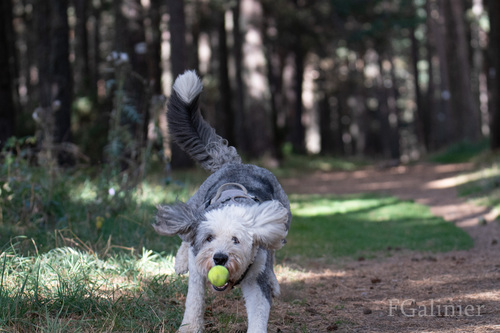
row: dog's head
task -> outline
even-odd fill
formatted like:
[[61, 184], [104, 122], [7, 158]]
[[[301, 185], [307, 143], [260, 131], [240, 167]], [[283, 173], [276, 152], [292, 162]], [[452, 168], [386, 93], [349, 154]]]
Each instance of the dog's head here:
[[256, 256], [257, 251], [260, 247], [275, 250], [281, 248], [287, 233], [288, 210], [278, 201], [272, 200], [250, 205], [232, 204], [223, 206], [201, 213], [197, 212], [185, 203], [179, 203], [159, 206], [155, 224], [153, 226], [158, 233], [164, 235], [178, 235], [185, 241], [191, 243], [191, 248], [196, 258], [196, 265], [200, 274], [206, 277], [210, 269], [216, 265], [225, 266], [229, 272], [229, 283], [222, 287], [213, 289], [223, 291], [229, 286], [233, 285], [241, 278]]

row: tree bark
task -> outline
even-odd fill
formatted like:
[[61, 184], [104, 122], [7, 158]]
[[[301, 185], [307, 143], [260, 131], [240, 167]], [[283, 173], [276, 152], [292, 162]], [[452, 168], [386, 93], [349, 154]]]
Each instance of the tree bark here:
[[14, 82], [16, 65], [15, 60], [16, 59], [14, 43], [14, 35], [12, 23], [12, 5], [11, 1], [1, 1], [0, 6], [1, 19], [0, 26], [0, 47], [3, 51], [0, 54], [0, 71], [2, 74], [0, 77], [0, 151], [7, 139], [14, 134], [15, 120], [17, 109], [15, 86]]
[[302, 85], [304, 77], [304, 66], [305, 56], [300, 41], [300, 37], [297, 37], [297, 41], [294, 48], [295, 63], [295, 74], [294, 81], [295, 101], [293, 118], [292, 137], [292, 146], [295, 153], [301, 154], [305, 153], [305, 128], [302, 122], [303, 109], [302, 92]]
[[147, 40], [148, 48], [148, 77], [150, 84], [152, 95], [159, 95], [163, 94], [162, 83], [161, 48], [161, 44], [162, 40], [160, 27], [161, 23], [161, 0], [152, 0], [150, 4], [149, 13], [149, 27], [150, 31], [148, 35], [151, 37]]
[[234, 59], [235, 67], [234, 72], [236, 85], [235, 122], [235, 137], [238, 148], [245, 152], [248, 151], [245, 127], [244, 128], [245, 116], [244, 112], [245, 108], [245, 99], [243, 79], [243, 53], [242, 49], [243, 41], [242, 32], [240, 26], [240, 16], [241, 4], [239, 0], [237, 0], [232, 8], [233, 20], [233, 39]]
[[[173, 80], [174, 80], [187, 69], [187, 45], [185, 37], [186, 33], [186, 24], [183, 0], [168, 0], [167, 2], [169, 13], [170, 46], [171, 52], [171, 69]], [[193, 162], [186, 153], [183, 152], [177, 144], [172, 143], [172, 158], [171, 163], [173, 168], [184, 168], [193, 166]]]
[[480, 117], [477, 104], [473, 98], [471, 84], [468, 43], [464, 25], [464, 10], [462, 5], [462, 1], [444, 1], [444, 12], [446, 16], [447, 39], [448, 51], [447, 56], [448, 60], [447, 64], [449, 69], [451, 94], [452, 110], [454, 111], [452, 120], [454, 131], [454, 141], [468, 140], [471, 141], [478, 141], [480, 134]]
[[446, 51], [446, 25], [443, 7], [443, 0], [438, 0], [429, 2], [430, 5], [432, 5], [428, 13], [429, 17], [431, 17], [429, 24], [430, 29], [433, 39], [439, 61], [439, 70], [440, 84], [439, 88], [440, 92], [439, 111], [437, 115], [435, 115], [435, 130], [433, 133], [437, 143], [437, 147], [441, 147], [452, 142], [453, 131], [452, 120], [453, 116], [451, 113], [451, 98], [447, 56]]
[[488, 52], [489, 64], [488, 76], [489, 97], [490, 121], [490, 148], [493, 150], [500, 150], [500, 2], [497, 0], [490, 0], [488, 1], [490, 24], [490, 35]]
[[426, 151], [430, 151], [430, 110], [424, 106], [422, 92], [420, 86], [420, 77], [418, 68], [419, 54], [419, 47], [417, 39], [415, 35], [415, 30], [413, 27], [410, 32], [411, 42], [412, 67], [414, 74], [415, 98], [417, 112], [417, 122], [416, 126], [417, 130], [417, 135], [420, 144]]
[[225, 15], [225, 11], [221, 8], [217, 13], [218, 60], [218, 67], [219, 87], [220, 95], [219, 106], [217, 109], [217, 123], [220, 130], [220, 135], [228, 140], [230, 144], [235, 144], [235, 134], [233, 130], [234, 126], [234, 116], [231, 105], [232, 96], [229, 78], [228, 58], [229, 54], [227, 42], [227, 37]]
[[[70, 63], [69, 60], [69, 27], [67, 14], [68, 4], [68, 0], [61, 0], [48, 2], [43, 1], [37, 2], [37, 8], [38, 56], [39, 85], [40, 95], [40, 104], [41, 108], [48, 110], [54, 118], [54, 124], [53, 143], [57, 145], [62, 143], [71, 141], [71, 116], [72, 92], [73, 83]], [[61, 151], [58, 155], [58, 161], [60, 165], [67, 165], [73, 163], [72, 158], [67, 152]]]
[[171, 68], [173, 79], [184, 72], [187, 68], [187, 49], [185, 36], [186, 34], [186, 24], [184, 8], [184, 0], [168, 0], [168, 4], [170, 17], [169, 22], [171, 53]]
[[261, 3], [256, 0], [241, 0], [241, 12], [240, 23], [242, 26], [243, 34], [242, 55], [244, 92], [245, 103], [244, 108], [247, 143], [248, 148], [247, 153], [250, 157], [259, 157], [268, 154], [273, 154], [270, 146], [271, 138], [271, 112], [270, 107], [269, 84], [267, 78], [266, 58], [264, 52], [264, 46], [261, 32], [263, 31], [263, 11]]
[[74, 75], [75, 79], [75, 90], [77, 94], [84, 95], [89, 95], [91, 92], [90, 76], [91, 70], [90, 70], [89, 47], [89, 36], [87, 28], [88, 8], [88, 0], [74, 0], [76, 21], [75, 26], [75, 71]]

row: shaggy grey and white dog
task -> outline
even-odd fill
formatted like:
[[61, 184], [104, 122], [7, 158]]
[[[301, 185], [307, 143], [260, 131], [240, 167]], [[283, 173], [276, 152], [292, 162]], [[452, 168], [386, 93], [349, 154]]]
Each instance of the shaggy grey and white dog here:
[[[282, 247], [288, 232], [291, 220], [291, 213], [287, 196], [273, 174], [267, 170], [253, 165], [243, 164], [235, 148], [228, 145], [202, 117], [199, 108], [199, 98], [203, 86], [194, 71], [187, 71], [176, 79], [168, 106], [167, 116], [170, 133], [182, 149], [212, 173], [193, 196], [185, 203], [181, 202], [159, 206], [154, 228], [161, 235], [178, 235], [183, 240], [176, 257], [175, 269], [178, 274], [189, 272], [188, 291], [184, 316], [179, 332], [200, 332], [204, 330], [205, 289], [208, 285], [215, 292], [227, 291], [237, 285], [241, 286], [245, 300], [248, 318], [248, 332], [266, 332], [272, 297], [279, 295], [279, 285], [273, 270], [274, 251]], [[211, 286], [206, 275], [214, 265], [223, 265], [229, 270], [229, 282], [221, 287]]]

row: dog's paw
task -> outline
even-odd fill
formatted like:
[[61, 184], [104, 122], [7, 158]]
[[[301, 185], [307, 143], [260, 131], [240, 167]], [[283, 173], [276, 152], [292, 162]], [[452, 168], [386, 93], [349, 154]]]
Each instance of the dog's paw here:
[[178, 333], [201, 333], [204, 331], [203, 327], [204, 329], [203, 325], [202, 325], [183, 324], [179, 328], [177, 332]]

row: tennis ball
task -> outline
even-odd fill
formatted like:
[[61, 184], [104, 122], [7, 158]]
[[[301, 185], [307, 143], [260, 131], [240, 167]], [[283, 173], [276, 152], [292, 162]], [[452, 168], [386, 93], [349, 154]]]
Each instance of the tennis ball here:
[[213, 267], [212, 267], [208, 273], [208, 279], [212, 285], [217, 286], [215, 287], [220, 287], [224, 286], [227, 282], [228, 281], [229, 273], [226, 267], [218, 265]]

